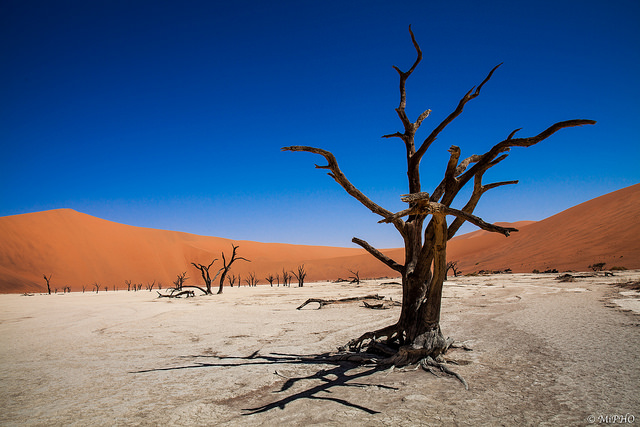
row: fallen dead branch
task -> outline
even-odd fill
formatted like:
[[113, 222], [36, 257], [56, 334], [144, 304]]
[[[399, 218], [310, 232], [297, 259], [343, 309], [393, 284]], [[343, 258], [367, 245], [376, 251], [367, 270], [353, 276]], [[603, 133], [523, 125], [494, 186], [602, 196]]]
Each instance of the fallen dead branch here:
[[323, 306], [335, 303], [351, 302], [355, 301], [370, 300], [383, 300], [385, 296], [376, 295], [371, 295], [359, 297], [353, 297], [338, 299], [327, 299], [311, 298], [306, 301], [296, 309], [299, 310], [311, 303], [318, 303], [319, 305], [318, 309], [321, 309]]
[[365, 308], [374, 309], [388, 309], [392, 307], [393, 306], [401, 306], [401, 303], [396, 301], [390, 300], [391, 301], [380, 302], [382, 303], [373, 304], [367, 303], [366, 301], [362, 301]]
[[185, 290], [180, 292], [176, 293], [163, 294], [157, 291], [159, 298], [178, 298], [184, 296], [188, 297], [187, 298], [191, 297], [195, 297], [195, 291], [191, 290]]

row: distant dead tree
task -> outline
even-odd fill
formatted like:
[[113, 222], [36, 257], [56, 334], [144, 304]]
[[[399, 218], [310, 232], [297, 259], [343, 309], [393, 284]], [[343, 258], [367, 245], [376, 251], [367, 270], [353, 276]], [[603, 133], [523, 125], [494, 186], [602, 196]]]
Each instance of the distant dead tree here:
[[271, 287], [273, 287], [273, 283], [275, 279], [276, 278], [272, 275], [274, 274], [268, 274], [266, 278], [267, 282], [269, 283]]
[[276, 279], [278, 288], [280, 285], [280, 278], [279, 274], [276, 274]]
[[[595, 124], [594, 120], [572, 120], [555, 123], [537, 135], [523, 138], [515, 138], [518, 128], [483, 154], [470, 156], [461, 161], [461, 148], [451, 145], [443, 178], [430, 194], [423, 191], [420, 175], [420, 164], [424, 155], [444, 129], [462, 113], [467, 103], [479, 96], [481, 90], [500, 65], [493, 68], [479, 85], [474, 87], [463, 96], [453, 111], [441, 121], [421, 143], [416, 144], [415, 136], [422, 123], [432, 112], [428, 109], [422, 112], [413, 123], [406, 113], [406, 82], [422, 59], [422, 52], [410, 28], [408, 29], [418, 57], [407, 72], [395, 67], [399, 75], [400, 102], [395, 110], [403, 126], [403, 131], [387, 134], [382, 138], [398, 138], [406, 149], [408, 186], [409, 194], [401, 196], [401, 200], [408, 204], [408, 208], [395, 213], [380, 206], [356, 188], [340, 169], [334, 154], [323, 149], [307, 146], [283, 147], [284, 151], [313, 153], [325, 158], [327, 165], [316, 165], [316, 168], [328, 170], [328, 174], [349, 194], [371, 211], [383, 218], [380, 222], [392, 224], [404, 239], [404, 264], [399, 263], [361, 239], [351, 239], [388, 267], [402, 275], [403, 296], [400, 316], [396, 323], [375, 331], [367, 332], [344, 347], [352, 352], [366, 351], [383, 355], [374, 361], [385, 366], [402, 366], [418, 362], [430, 364], [450, 347], [452, 340], [445, 338], [441, 331], [440, 322], [442, 292], [446, 269], [446, 253], [447, 243], [467, 221], [484, 230], [508, 235], [517, 229], [490, 224], [473, 214], [482, 195], [491, 189], [518, 182], [509, 181], [486, 184], [482, 182], [484, 173], [504, 160], [512, 147], [530, 147], [546, 139], [563, 128]], [[468, 200], [460, 210], [450, 207], [457, 195], [470, 181], [474, 184]], [[354, 358], [372, 359], [353, 354]], [[447, 216], [453, 217], [451, 223], [447, 224]]]
[[173, 283], [175, 291], [181, 291], [183, 287], [185, 282], [189, 279], [186, 275], [187, 273], [183, 271], [180, 275], [179, 273]]
[[291, 275], [290, 275], [288, 271], [287, 271], [283, 268], [282, 274], [283, 282], [283, 286], [285, 287], [290, 286]]
[[130, 291], [131, 289], [131, 280], [125, 280], [125, 284], [127, 287], [127, 291]]
[[[228, 262], [223, 252], [222, 251], [223, 265], [221, 269], [222, 273], [220, 278], [218, 294], [221, 294], [223, 291], [223, 287], [225, 278], [229, 271], [232, 265], [235, 261], [242, 260], [249, 262], [252, 262], [245, 258], [237, 256], [237, 250], [239, 246], [232, 244], [232, 255]], [[239, 285], [242, 282], [238, 281]]]
[[605, 262], [598, 262], [600, 263], [595, 263], [591, 265], [590, 265], [587, 267], [593, 270], [593, 271], [598, 272], [603, 270], [606, 264]]
[[151, 292], [153, 289], [155, 285], [155, 280], [151, 283], [147, 282], [147, 285], [145, 287], [147, 290]]
[[304, 264], [301, 265], [297, 267], [297, 272], [292, 271], [292, 273], [296, 278], [298, 281], [298, 287], [303, 287], [305, 278], [306, 278], [307, 272], [305, 271]]
[[99, 291], [100, 285], [96, 282], [94, 282], [92, 286], [95, 288], [95, 292], [98, 293], [99, 293]]
[[219, 275], [221, 271], [220, 269], [216, 274], [213, 279], [210, 276], [209, 270], [213, 264], [218, 259], [214, 259], [210, 264], [206, 266], [202, 264], [192, 262], [193, 266], [200, 270], [203, 280], [204, 280], [206, 289], [205, 294], [212, 295], [211, 286], [212, 280], [216, 280], [214, 279]]
[[352, 275], [352, 276], [349, 277], [351, 283], [360, 284], [359, 271], [354, 272], [353, 270], [349, 270]]
[[449, 270], [453, 271], [454, 277], [457, 277], [461, 272], [462, 271], [458, 269], [458, 261], [448, 261], [446, 265], [445, 280], [448, 275]]
[[82, 285], [82, 293], [85, 293], [86, 287], [86, 285]]
[[256, 287], [259, 282], [259, 281], [256, 277], [256, 276], [255, 272], [251, 272], [253, 273], [250, 273], [248, 278], [244, 280], [248, 287]]
[[230, 287], [233, 287], [236, 281], [236, 276], [234, 275], [229, 275], [227, 278], [227, 280], [229, 284]]
[[107, 292], [108, 290], [108, 286], [104, 286], [104, 291]]
[[47, 274], [43, 274], [44, 279], [45, 279], [48, 292], [49, 296], [51, 293], [50, 280], [52, 276], [52, 274], [50, 274], [48, 278], [46, 275]]

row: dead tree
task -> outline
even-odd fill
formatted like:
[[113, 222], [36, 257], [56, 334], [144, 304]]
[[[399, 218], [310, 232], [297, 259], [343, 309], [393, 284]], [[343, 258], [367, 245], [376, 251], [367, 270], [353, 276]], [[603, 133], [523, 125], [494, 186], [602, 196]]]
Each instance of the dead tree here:
[[256, 276], [255, 272], [251, 273], [250, 273], [248, 278], [244, 280], [248, 287], [256, 287], [259, 282], [259, 281], [256, 277]]
[[449, 269], [453, 272], [455, 278], [456, 277], [462, 272], [458, 269], [457, 264], [458, 266], [458, 261], [448, 261], [446, 265], [445, 280], [448, 276]]
[[94, 289], [95, 287], [95, 292], [98, 293], [99, 293], [99, 291], [100, 285], [96, 282], [94, 282], [93, 285]]
[[228, 284], [229, 282], [230, 287], [233, 287], [236, 281], [236, 276], [234, 275], [229, 275], [227, 278]]
[[348, 277], [350, 278], [350, 283], [360, 284], [359, 271], [354, 272], [353, 270], [349, 270], [350, 272], [353, 276]]
[[303, 264], [297, 267], [297, 273], [293, 271], [292, 272], [292, 273], [296, 278], [298, 281], [298, 287], [303, 287], [305, 278], [306, 278], [307, 272], [305, 271], [304, 264]]
[[268, 274], [266, 278], [267, 282], [269, 283], [271, 287], [273, 287], [273, 283], [275, 279], [276, 278], [272, 275], [274, 274]]
[[[237, 257], [237, 252], [238, 246], [232, 244], [232, 255], [228, 262], [225, 257], [224, 252], [222, 252], [223, 266], [220, 271], [222, 272], [220, 279], [219, 286], [218, 294], [221, 294], [223, 291], [224, 280], [231, 267], [234, 262], [238, 260], [243, 260], [248, 262], [252, 262], [251, 261], [242, 257]], [[240, 284], [240, 280], [238, 283]]]
[[283, 268], [282, 274], [283, 282], [283, 286], [285, 287], [290, 285], [291, 276], [290, 276], [289, 272], [288, 272]]
[[48, 278], [46, 275], [47, 274], [43, 274], [44, 279], [45, 279], [48, 292], [49, 296], [51, 293], [50, 280], [52, 276], [52, 274], [50, 274]]
[[[443, 177], [430, 194], [423, 191], [420, 176], [420, 165], [422, 158], [442, 131], [461, 114], [467, 103], [479, 96], [481, 90], [500, 65], [493, 68], [477, 87], [473, 87], [462, 97], [457, 106], [421, 143], [416, 144], [415, 134], [432, 110], [423, 111], [413, 123], [405, 112], [406, 102], [406, 82], [422, 59], [422, 52], [409, 26], [411, 38], [418, 57], [407, 72], [393, 66], [399, 75], [400, 103], [395, 110], [405, 130], [382, 136], [385, 138], [399, 138], [406, 150], [408, 186], [409, 193], [400, 199], [408, 204], [408, 208], [396, 213], [381, 207], [355, 187], [342, 172], [334, 155], [323, 149], [306, 146], [283, 147], [284, 151], [305, 152], [322, 155], [328, 164], [315, 167], [328, 170], [328, 174], [348, 193], [372, 212], [383, 218], [380, 222], [392, 224], [402, 236], [404, 243], [404, 263], [397, 262], [363, 240], [356, 238], [352, 240], [391, 269], [402, 275], [403, 294], [401, 312], [396, 323], [375, 331], [368, 332], [349, 342], [344, 349], [356, 352], [366, 349], [374, 353], [381, 343], [389, 350], [377, 363], [400, 366], [434, 358], [446, 351], [454, 340], [444, 338], [440, 326], [441, 304], [443, 284], [445, 278], [447, 241], [453, 237], [464, 222], [468, 221], [484, 230], [501, 233], [507, 236], [517, 229], [489, 224], [473, 214], [482, 195], [489, 190], [518, 181], [509, 181], [484, 184], [482, 179], [485, 172], [505, 159], [511, 147], [530, 147], [546, 139], [560, 129], [596, 123], [591, 120], [572, 120], [555, 123], [537, 135], [523, 138], [514, 138], [519, 129], [514, 130], [502, 141], [496, 144], [483, 154], [470, 156], [461, 160], [461, 148], [451, 145], [449, 158]], [[462, 209], [455, 209], [450, 206], [458, 194], [470, 182], [474, 182], [471, 195]], [[454, 217], [449, 224], [446, 216]]]
[[590, 265], [587, 267], [591, 269], [595, 272], [602, 271], [604, 268], [606, 264], [605, 262], [598, 262], [600, 263], [595, 263], [591, 265]]
[[210, 276], [209, 270], [213, 264], [218, 259], [214, 259], [208, 266], [201, 264], [192, 263], [193, 266], [200, 270], [203, 279], [206, 287], [205, 294], [211, 295], [212, 293], [211, 288], [211, 284], [213, 280], [215, 280], [220, 273], [220, 269], [216, 274], [213, 279]]
[[173, 282], [174, 287], [175, 291], [181, 291], [183, 287], [185, 282], [189, 279], [186, 275], [187, 274], [186, 272], [182, 272], [182, 273], [177, 275], [177, 277]]

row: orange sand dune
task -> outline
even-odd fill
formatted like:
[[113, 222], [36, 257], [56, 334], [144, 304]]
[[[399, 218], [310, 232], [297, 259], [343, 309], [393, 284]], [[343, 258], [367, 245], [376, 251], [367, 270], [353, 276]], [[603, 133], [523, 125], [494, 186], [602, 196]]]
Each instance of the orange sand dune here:
[[[71, 286], [72, 290], [91, 289], [93, 283], [123, 289], [125, 280], [146, 284], [155, 280], [167, 288], [179, 273], [186, 271], [192, 284], [202, 285], [200, 274], [190, 262], [207, 263], [218, 257], [213, 268], [221, 266], [221, 252], [230, 255], [232, 240], [130, 226], [100, 219], [68, 209], [55, 210], [0, 218], [0, 293], [33, 291], [40, 292], [46, 290], [42, 274], [52, 274], [52, 287], [62, 290], [63, 286]], [[529, 272], [534, 269], [585, 270], [590, 263], [606, 262], [608, 266], [640, 267], [640, 183], [586, 202], [539, 222], [524, 221], [515, 224], [520, 230], [509, 237], [480, 231], [453, 238], [449, 243], [448, 260], [458, 260], [463, 273], [511, 268], [515, 272]], [[349, 269], [360, 272], [361, 278], [393, 276], [398, 275], [361, 249], [234, 241], [239, 247], [239, 255], [251, 259], [251, 263], [239, 261], [233, 267], [233, 273], [246, 277], [253, 271], [263, 285], [267, 274], [281, 274], [283, 267], [289, 271], [304, 263], [308, 274], [307, 281], [333, 280], [350, 276]], [[401, 263], [403, 258], [403, 249], [391, 249], [384, 252]]]
[[89, 291], [96, 282], [102, 286], [125, 288], [125, 280], [146, 284], [154, 281], [161, 282], [166, 289], [180, 272], [186, 271], [190, 280], [187, 284], [204, 284], [199, 272], [190, 262], [209, 264], [214, 258], [218, 258], [212, 269], [213, 273], [222, 265], [221, 256], [222, 250], [229, 259], [233, 242], [239, 246], [238, 254], [252, 262], [237, 261], [233, 264], [232, 273], [246, 278], [253, 271], [263, 285], [267, 274], [281, 274], [284, 267], [289, 272], [304, 263], [308, 281], [349, 277], [349, 269], [360, 270], [363, 277], [381, 277], [394, 273], [361, 249], [233, 241], [227, 239], [130, 226], [107, 221], [68, 209], [55, 210], [0, 218], [0, 292], [4, 293], [46, 290], [43, 274], [52, 274], [51, 285], [61, 291], [66, 285], [79, 292], [84, 284]]
[[606, 262], [607, 268], [622, 266], [631, 269], [640, 268], [640, 183], [583, 203], [539, 222], [524, 222], [513, 224], [520, 230], [507, 238], [502, 235], [482, 231], [471, 233], [454, 238], [448, 244], [448, 260], [459, 260], [459, 267], [466, 273], [482, 270], [502, 270], [510, 268], [515, 272], [531, 272], [534, 268], [543, 271], [554, 268], [560, 271], [573, 270], [586, 271], [589, 265], [598, 262]]

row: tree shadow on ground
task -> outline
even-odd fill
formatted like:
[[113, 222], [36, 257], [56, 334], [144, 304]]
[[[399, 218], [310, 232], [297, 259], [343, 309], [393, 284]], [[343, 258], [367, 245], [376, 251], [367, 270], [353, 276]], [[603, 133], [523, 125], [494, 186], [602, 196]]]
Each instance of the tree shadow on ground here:
[[288, 377], [275, 370], [275, 374], [286, 380], [275, 393], [284, 393], [298, 383], [306, 380], [314, 382], [314, 384], [300, 391], [259, 407], [244, 409], [244, 415], [249, 415], [261, 413], [277, 408], [284, 409], [287, 404], [301, 399], [322, 400], [330, 401], [371, 414], [376, 414], [380, 412], [364, 406], [336, 397], [328, 396], [334, 388], [345, 387], [351, 387], [364, 388], [373, 386], [397, 391], [397, 388], [385, 385], [364, 383], [358, 381], [384, 369], [379, 366], [363, 366], [359, 364], [347, 361], [330, 360], [329, 354], [309, 355], [301, 355], [281, 353], [271, 353], [267, 355], [260, 355], [257, 351], [249, 356], [241, 357], [233, 356], [201, 355], [183, 356], [184, 358], [199, 359], [204, 358], [217, 360], [213, 362], [196, 363], [180, 366], [148, 369], [130, 372], [136, 374], [163, 371], [204, 368], [219, 368], [258, 365], [328, 365], [333, 367], [328, 368], [322, 367], [311, 374], [298, 377]]

